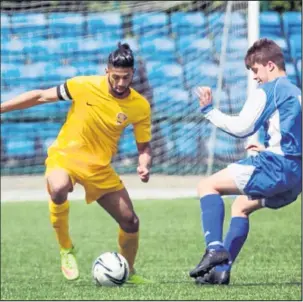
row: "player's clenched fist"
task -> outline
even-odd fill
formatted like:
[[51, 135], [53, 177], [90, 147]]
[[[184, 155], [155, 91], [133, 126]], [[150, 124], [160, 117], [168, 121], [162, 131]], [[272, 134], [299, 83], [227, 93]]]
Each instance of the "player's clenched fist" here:
[[138, 166], [137, 168], [137, 172], [142, 182], [148, 182], [149, 178], [149, 169], [147, 167], [143, 166]]
[[201, 86], [203, 87], [198, 87], [195, 91], [199, 99], [200, 106], [203, 107], [204, 107], [212, 103], [212, 93], [211, 88], [206, 86]]

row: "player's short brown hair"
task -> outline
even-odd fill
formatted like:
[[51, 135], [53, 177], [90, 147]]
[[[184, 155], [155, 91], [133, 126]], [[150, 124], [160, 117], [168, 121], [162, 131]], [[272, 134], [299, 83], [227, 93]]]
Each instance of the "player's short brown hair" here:
[[245, 57], [245, 64], [247, 69], [249, 69], [256, 63], [261, 64], [265, 66], [269, 61], [271, 61], [276, 64], [279, 69], [285, 71], [285, 62], [283, 53], [281, 48], [272, 40], [265, 38], [263, 38], [258, 40], [249, 48]]

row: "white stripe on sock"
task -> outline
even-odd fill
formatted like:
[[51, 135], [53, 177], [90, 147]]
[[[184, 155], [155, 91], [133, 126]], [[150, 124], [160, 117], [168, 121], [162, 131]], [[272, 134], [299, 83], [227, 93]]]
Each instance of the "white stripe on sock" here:
[[207, 245], [210, 246], [215, 245], [219, 245], [223, 246], [223, 243], [219, 241], [214, 241], [212, 242], [211, 242]]

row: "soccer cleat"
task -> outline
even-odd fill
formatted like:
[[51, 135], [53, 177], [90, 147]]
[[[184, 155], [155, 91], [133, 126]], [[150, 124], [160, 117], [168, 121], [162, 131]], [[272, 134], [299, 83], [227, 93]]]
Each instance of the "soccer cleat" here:
[[200, 276], [202, 277], [207, 273], [215, 266], [221, 264], [228, 263], [229, 259], [229, 255], [228, 251], [223, 248], [222, 248], [218, 250], [210, 249], [206, 249], [206, 251], [198, 265], [189, 273], [190, 277], [195, 278], [199, 277]]
[[201, 276], [196, 278], [195, 281], [196, 284], [203, 285], [216, 285], [214, 284], [221, 285], [228, 285], [230, 282], [230, 270], [218, 271], [217, 272], [216, 267], [214, 267], [207, 273], [202, 277]]
[[65, 249], [61, 248], [60, 252], [61, 258], [61, 270], [64, 276], [67, 280], [76, 280], [79, 276], [79, 272], [77, 262], [74, 253], [74, 247], [73, 247], [69, 249]]
[[129, 277], [126, 283], [129, 284], [149, 284], [153, 283], [152, 281], [145, 278], [137, 274], [135, 270], [134, 272], [130, 273]]

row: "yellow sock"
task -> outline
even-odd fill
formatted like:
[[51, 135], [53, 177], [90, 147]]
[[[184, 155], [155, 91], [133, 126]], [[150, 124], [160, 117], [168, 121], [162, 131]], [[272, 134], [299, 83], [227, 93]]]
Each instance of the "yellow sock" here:
[[67, 249], [72, 247], [72, 243], [71, 239], [69, 235], [69, 226], [68, 222], [69, 214], [69, 202], [67, 201], [59, 205], [58, 205], [51, 201], [49, 201], [50, 219], [53, 227], [56, 233], [57, 240], [59, 244], [60, 248], [64, 248]]
[[139, 237], [139, 232], [133, 233], [128, 233], [123, 230], [120, 227], [119, 232], [118, 240], [119, 246], [119, 253], [123, 256], [125, 257], [128, 262], [130, 270], [130, 272], [133, 272], [134, 268], [134, 264], [136, 255], [137, 254]]

